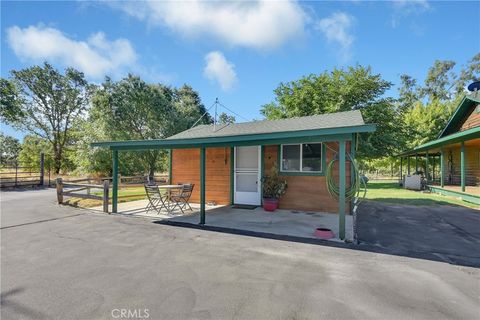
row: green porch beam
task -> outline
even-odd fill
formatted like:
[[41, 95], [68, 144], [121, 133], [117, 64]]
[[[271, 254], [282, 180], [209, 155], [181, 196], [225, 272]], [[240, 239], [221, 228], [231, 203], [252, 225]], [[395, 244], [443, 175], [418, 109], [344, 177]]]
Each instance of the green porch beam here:
[[205, 170], [206, 172], [205, 166], [206, 168], [205, 159], [206, 161], [205, 148], [203, 147], [201, 148], [200, 149], [200, 224], [205, 224], [205, 189], [206, 175]]
[[465, 145], [463, 141], [461, 143], [461, 155], [460, 153], [461, 159], [460, 158], [461, 164], [461, 188], [462, 192], [465, 192], [465, 183], [466, 179], [465, 175]]
[[345, 158], [346, 144], [344, 139], [339, 142], [339, 236], [341, 240], [345, 240], [345, 216], [346, 212], [345, 208], [346, 188], [346, 171]]
[[445, 168], [444, 151], [445, 150], [441, 149], [440, 158], [440, 182], [442, 189], [444, 186], [444, 181], [445, 183], [444, 174]]
[[113, 186], [112, 191], [112, 213], [117, 213], [118, 193], [118, 152], [117, 150], [113, 150], [113, 154], [112, 175], [112, 182]]

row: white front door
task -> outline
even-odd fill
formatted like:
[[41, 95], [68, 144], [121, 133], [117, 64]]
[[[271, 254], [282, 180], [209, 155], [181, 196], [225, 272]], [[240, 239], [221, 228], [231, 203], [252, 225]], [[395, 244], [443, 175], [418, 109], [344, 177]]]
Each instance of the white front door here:
[[234, 180], [234, 204], [240, 204], [261, 205], [261, 190], [260, 183], [261, 185], [260, 168], [261, 154], [259, 146], [250, 146], [246, 147], [235, 147]]

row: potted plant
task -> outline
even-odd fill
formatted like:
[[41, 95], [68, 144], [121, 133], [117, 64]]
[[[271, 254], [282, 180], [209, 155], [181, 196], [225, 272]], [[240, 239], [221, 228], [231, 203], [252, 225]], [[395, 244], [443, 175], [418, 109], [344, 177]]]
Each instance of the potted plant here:
[[279, 176], [277, 168], [275, 165], [271, 168], [270, 174], [262, 177], [263, 195], [263, 207], [265, 211], [274, 211], [278, 208], [279, 198], [285, 194], [287, 189], [287, 181]]

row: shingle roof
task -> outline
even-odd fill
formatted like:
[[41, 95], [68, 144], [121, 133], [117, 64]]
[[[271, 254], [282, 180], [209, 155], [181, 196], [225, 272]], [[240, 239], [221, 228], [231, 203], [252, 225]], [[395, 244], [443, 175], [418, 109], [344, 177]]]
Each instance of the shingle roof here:
[[251, 134], [259, 134], [268, 133], [287, 132], [305, 130], [325, 129], [334, 128], [358, 126], [365, 124], [360, 111], [355, 110], [345, 112], [333, 113], [318, 115], [275, 120], [267, 120], [221, 125], [217, 124], [214, 131], [214, 125], [203, 125], [197, 126], [172, 136], [166, 139], [186, 139], [195, 138], [218, 137], [233, 136]]

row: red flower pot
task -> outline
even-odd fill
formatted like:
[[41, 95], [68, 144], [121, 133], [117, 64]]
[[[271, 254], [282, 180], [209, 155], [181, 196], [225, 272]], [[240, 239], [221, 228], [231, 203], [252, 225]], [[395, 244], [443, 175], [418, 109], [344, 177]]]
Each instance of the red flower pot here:
[[330, 239], [334, 237], [334, 236], [333, 232], [329, 229], [325, 228], [316, 228], [315, 232], [314, 233], [315, 236], [322, 239]]
[[271, 211], [269, 212], [275, 211], [278, 207], [279, 200], [278, 199], [270, 198], [264, 198], [263, 201], [263, 207], [265, 211]]

